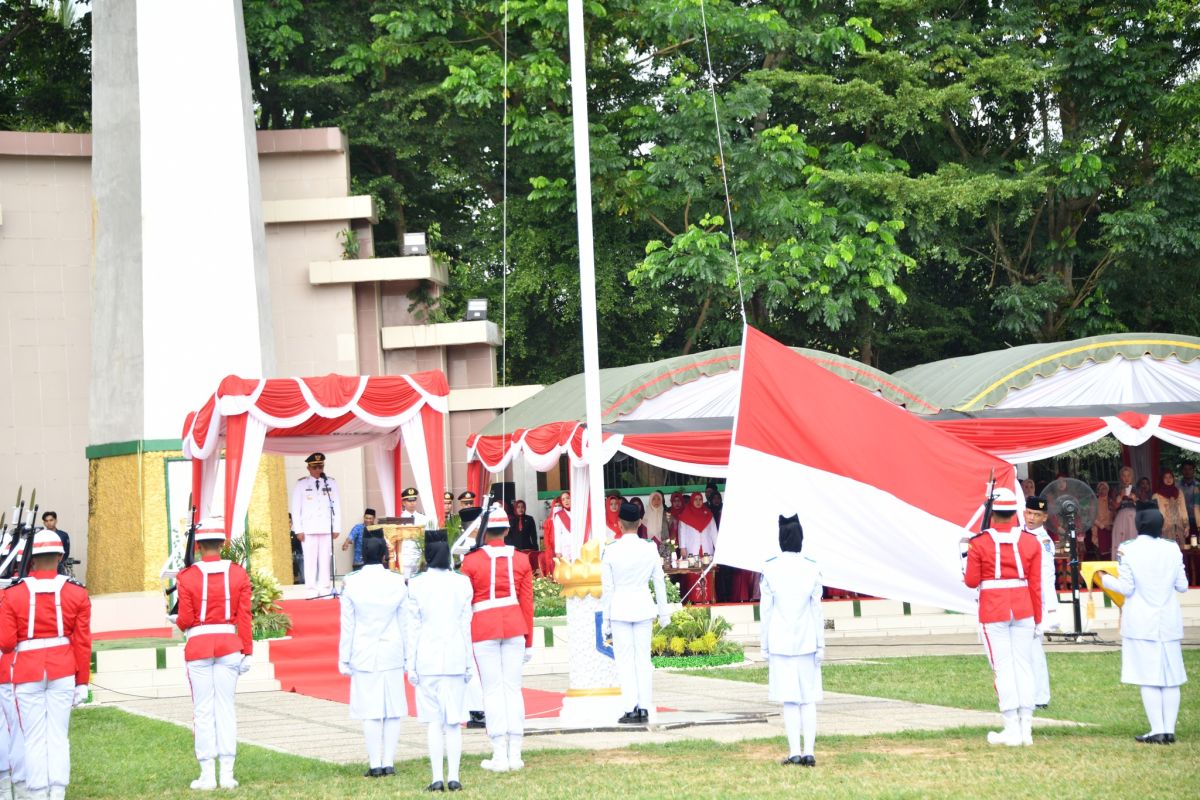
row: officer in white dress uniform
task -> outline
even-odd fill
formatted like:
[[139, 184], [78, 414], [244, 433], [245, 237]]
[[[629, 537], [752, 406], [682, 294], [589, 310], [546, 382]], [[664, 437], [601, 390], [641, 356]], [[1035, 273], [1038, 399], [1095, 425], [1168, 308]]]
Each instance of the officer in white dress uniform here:
[[[466, 686], [475, 672], [471, 640], [472, 601], [473, 591], [469, 579], [450, 570], [450, 552], [445, 530], [426, 533], [425, 555], [428, 571], [410, 580], [407, 613], [407, 669], [409, 680], [414, 686], [419, 721], [426, 723], [432, 776], [428, 791], [462, 790], [459, 773], [462, 753], [461, 725], [470, 719], [466, 702]], [[447, 758], [448, 774], [443, 773], [443, 751]]]
[[[1025, 498], [1025, 531], [1035, 536], [1042, 551], [1041, 595], [1043, 610], [1042, 631], [1060, 631], [1057, 610], [1058, 602], [1055, 584], [1054, 555], [1055, 543], [1044, 527], [1047, 505], [1045, 498], [1031, 495]], [[1034, 683], [1034, 703], [1037, 708], [1045, 708], [1050, 704], [1051, 694], [1047, 661], [1043, 645], [1044, 637], [1037, 634], [1033, 640], [1032, 662]]]
[[1174, 541], [1161, 539], [1163, 517], [1154, 502], [1136, 512], [1135, 520], [1139, 536], [1118, 547], [1118, 576], [1100, 572], [1104, 588], [1125, 596], [1121, 617], [1122, 651], [1122, 682], [1139, 685], [1150, 728], [1148, 733], [1135, 737], [1138, 742], [1156, 744], [1173, 744], [1180, 703], [1180, 687], [1187, 679], [1182, 656], [1183, 619], [1178, 594], [1187, 593], [1188, 585], [1179, 547]]
[[363, 722], [369, 761], [368, 778], [394, 774], [394, 757], [402, 719], [407, 713], [404, 676], [407, 589], [403, 577], [386, 569], [387, 545], [381, 538], [371, 537], [363, 542], [364, 568], [346, 577], [341, 602], [339, 657], [339, 672], [351, 677], [350, 716]]
[[[602, 629], [606, 636], [611, 635], [625, 712], [618, 722], [624, 724], [648, 723], [652, 708], [652, 680], [651, 643], [652, 621], [656, 615], [662, 628], [670, 623], [661, 557], [652, 543], [636, 536], [643, 512], [636, 504], [623, 502], [618, 513], [621, 532], [614, 541], [605, 547], [601, 565], [602, 591]], [[655, 599], [651, 599], [649, 586], [653, 580]]]
[[[428, 517], [415, 509], [419, 496], [417, 489], [410, 487], [403, 490], [401, 497], [402, 508], [399, 517], [400, 525], [415, 525], [424, 528], [428, 525]], [[406, 580], [414, 576], [419, 569], [421, 557], [421, 551], [415, 540], [405, 539], [400, 543], [399, 563], [401, 573]]]
[[290, 509], [296, 536], [302, 543], [305, 580], [309, 598], [332, 595], [332, 541], [341, 534], [341, 510], [340, 497], [336, 480], [324, 474], [325, 456], [320, 453], [313, 453], [305, 459], [309, 476], [298, 479], [292, 493]]
[[764, 564], [760, 586], [761, 649], [769, 664], [769, 699], [783, 703], [783, 717], [789, 744], [789, 757], [780, 762], [785, 765], [815, 766], [816, 703], [822, 700], [821, 664], [824, 657], [824, 622], [820, 604], [823, 591], [818, 565], [812, 558], [802, 554], [803, 531], [797, 515], [778, 518], [780, 554]]

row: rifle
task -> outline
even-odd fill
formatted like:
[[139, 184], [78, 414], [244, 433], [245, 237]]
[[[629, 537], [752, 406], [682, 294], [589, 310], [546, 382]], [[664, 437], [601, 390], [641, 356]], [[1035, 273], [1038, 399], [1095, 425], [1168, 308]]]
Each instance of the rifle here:
[[985, 499], [981, 521], [980, 532], [984, 531], [990, 528], [990, 524], [993, 511], [994, 496], [995, 490], [995, 474], [993, 468], [990, 473], [987, 494]]
[[30, 498], [30, 504], [32, 508], [30, 523], [25, 527], [24, 540], [21, 546], [19, 556], [20, 562], [19, 577], [24, 580], [28, 575], [32, 559], [33, 539], [37, 530], [36, 526], [38, 507], [36, 503], [36, 489], [34, 489]]
[[[190, 522], [185, 539], [185, 548], [183, 556], [183, 568], [185, 569], [191, 566], [194, 562], [195, 538], [197, 527], [197, 510], [189, 497], [189, 518]], [[179, 610], [178, 585], [178, 575], [176, 575], [175, 584], [165, 590], [168, 595], [175, 594], [174, 603], [170, 608], [169, 615], [177, 615]]]

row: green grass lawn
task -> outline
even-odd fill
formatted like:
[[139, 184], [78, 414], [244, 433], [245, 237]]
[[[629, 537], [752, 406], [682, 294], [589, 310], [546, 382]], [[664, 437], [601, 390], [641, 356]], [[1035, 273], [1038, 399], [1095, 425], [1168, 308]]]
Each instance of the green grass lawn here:
[[[887, 736], [818, 738], [816, 770], [780, 767], [775, 763], [787, 751], [782, 737], [727, 745], [708, 741], [634, 746], [620, 750], [527, 752], [525, 771], [497, 776], [481, 771], [476, 756], [464, 760], [463, 781], [470, 796], [480, 798], [759, 798], [988, 798], [1187, 798], [1200, 796], [1200, 709], [1194, 684], [1185, 685], [1178, 744], [1171, 747], [1135, 745], [1129, 736], [1145, 728], [1137, 689], [1118, 685], [1119, 653], [1081, 654], [1050, 654], [1055, 698], [1049, 713], [1056, 717], [1094, 723], [1094, 727], [1037, 731], [1033, 748], [990, 748], [979, 730], [920, 732]], [[77, 711], [72, 723], [72, 798], [196, 797], [186, 786], [196, 773], [188, 730], [101, 707]], [[363, 765], [339, 766], [243, 745], [239, 750], [238, 775], [243, 784], [232, 796], [276, 798], [418, 797], [429, 779], [425, 760], [398, 764], [396, 778], [369, 781], [361, 777]], [[827, 666], [824, 672], [827, 689], [975, 708], [994, 708], [989, 672], [981, 657], [951, 656], [881, 660], [878, 664]], [[704, 670], [702, 675], [765, 681], [764, 670]], [[1200, 652], [1184, 654], [1193, 675], [1200, 674]]]

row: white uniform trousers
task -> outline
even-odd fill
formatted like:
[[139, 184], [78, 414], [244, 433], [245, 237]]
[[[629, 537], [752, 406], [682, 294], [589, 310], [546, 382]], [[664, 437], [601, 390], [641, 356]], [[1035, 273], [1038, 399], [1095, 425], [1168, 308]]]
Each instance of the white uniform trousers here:
[[238, 668], [243, 657], [239, 651], [217, 658], [206, 658], [186, 662], [194, 707], [194, 734], [196, 758], [201, 761], [222, 757], [233, 758], [236, 754], [236, 717], [234, 699], [237, 680], [239, 676]]
[[15, 766], [11, 760], [12, 750], [13, 732], [10, 720], [16, 722], [15, 706], [11, 719], [8, 714], [6, 706], [11, 703], [11, 684], [6, 684], [3, 688], [8, 690], [9, 697], [7, 701], [0, 699], [0, 773], [10, 772]]
[[985, 647], [993, 670], [1000, 712], [1032, 708], [1034, 704], [1033, 670], [1032, 665], [1034, 620], [1030, 618], [982, 624]]
[[1032, 659], [1031, 663], [1034, 683], [1034, 704], [1039, 705], [1049, 705], [1051, 697], [1048, 665], [1043, 643], [1043, 637], [1034, 635], [1033, 642]]
[[613, 647], [621, 690], [623, 711], [632, 711], [636, 706], [653, 713], [652, 694], [651, 629], [652, 620], [630, 622], [611, 620]]
[[70, 770], [70, 759], [68, 731], [75, 684], [74, 675], [61, 678], [15, 684], [16, 703], [25, 740], [26, 787], [32, 792], [42, 792], [53, 786], [65, 787], [69, 784]]
[[304, 565], [304, 582], [311, 596], [315, 594], [320, 595], [330, 594], [332, 588], [331, 565], [332, 542], [330, 533], [306, 533], [302, 546]]
[[13, 783], [25, 782], [25, 742], [17, 710], [13, 685], [9, 684], [0, 684], [0, 707], [3, 713], [2, 719], [8, 735], [6, 757]]
[[525, 647], [523, 635], [509, 638], [479, 641], [474, 643], [474, 651], [482, 686], [484, 711], [486, 716], [486, 727], [489, 737], [508, 735], [522, 736], [524, 728], [524, 704], [522, 690], [522, 671]]

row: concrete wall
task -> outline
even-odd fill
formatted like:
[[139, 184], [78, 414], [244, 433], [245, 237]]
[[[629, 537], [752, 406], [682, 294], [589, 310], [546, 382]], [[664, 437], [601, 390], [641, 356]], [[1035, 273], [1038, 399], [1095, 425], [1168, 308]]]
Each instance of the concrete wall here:
[[18, 486], [23, 485], [26, 500], [35, 487], [42, 510], [53, 509], [59, 513], [60, 526], [72, 535], [72, 556], [83, 559], [86, 553], [88, 463], [83, 454], [88, 442], [88, 389], [90, 354], [90, 276], [92, 226], [89, 137], [70, 134], [31, 134], [0, 132], [0, 493], [0, 510], [9, 511]]

